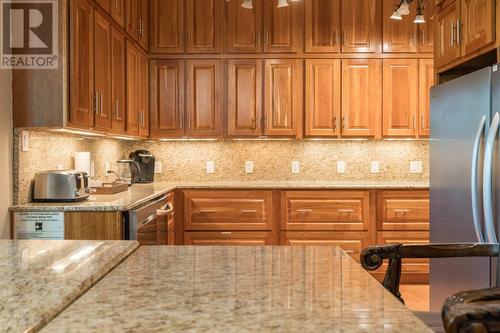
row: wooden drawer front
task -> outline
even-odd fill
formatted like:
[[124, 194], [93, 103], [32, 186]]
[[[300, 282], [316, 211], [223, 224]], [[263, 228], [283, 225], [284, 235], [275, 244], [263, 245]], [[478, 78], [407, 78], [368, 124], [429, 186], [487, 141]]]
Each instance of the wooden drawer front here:
[[272, 230], [272, 192], [262, 191], [185, 191], [185, 230]]
[[217, 232], [214, 231], [210, 232], [184, 232], [184, 245], [198, 245], [215, 246], [228, 245], [232, 246], [236, 245], [247, 246], [254, 246], [275, 245], [274, 238], [272, 232], [247, 232], [243, 231], [231, 232], [228, 231], [224, 232]]
[[281, 245], [302, 246], [319, 246], [323, 245], [328, 246], [338, 246], [352, 257], [355, 261], [359, 262], [361, 250], [370, 244], [368, 232], [301, 232], [287, 231], [281, 233]]
[[345, 230], [349, 231], [368, 230], [369, 226], [369, 193], [364, 191], [348, 191], [320, 192], [295, 191], [282, 193], [282, 230]]
[[379, 230], [413, 230], [417, 231], [422, 230], [429, 231], [429, 196], [428, 191], [413, 191], [391, 192], [385, 191], [379, 193], [377, 218]]

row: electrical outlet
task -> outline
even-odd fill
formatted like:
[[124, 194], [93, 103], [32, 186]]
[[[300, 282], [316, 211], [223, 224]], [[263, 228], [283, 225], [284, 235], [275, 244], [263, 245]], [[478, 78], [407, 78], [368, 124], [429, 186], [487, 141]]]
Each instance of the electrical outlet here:
[[160, 161], [155, 161], [154, 172], [156, 174], [161, 174], [162, 172], [162, 162]]
[[379, 161], [371, 161], [371, 173], [379, 173], [380, 171], [380, 165]]
[[29, 150], [29, 132], [27, 131], [22, 131], [21, 137], [22, 145], [22, 151], [24, 152], [28, 152]]
[[211, 174], [215, 173], [215, 165], [214, 161], [207, 161], [206, 164], [206, 173]]
[[292, 161], [291, 171], [293, 174], [297, 174], [300, 173], [300, 165], [299, 161]]
[[346, 162], [344, 161], [337, 161], [337, 173], [342, 174], [344, 174], [346, 171]]
[[410, 161], [410, 173], [417, 174], [419, 174], [423, 172], [423, 165], [422, 161]]
[[248, 175], [249, 174], [253, 173], [254, 169], [254, 165], [253, 161], [246, 161], [245, 164], [245, 171]]

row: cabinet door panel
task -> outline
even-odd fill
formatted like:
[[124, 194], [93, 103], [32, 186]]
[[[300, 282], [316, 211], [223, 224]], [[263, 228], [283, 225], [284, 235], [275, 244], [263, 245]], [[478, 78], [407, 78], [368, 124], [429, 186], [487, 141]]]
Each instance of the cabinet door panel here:
[[114, 28], [112, 28], [111, 39], [111, 70], [112, 74], [111, 81], [111, 107], [112, 121], [111, 126], [112, 130], [120, 133], [125, 132], [125, 75], [126, 71], [125, 52], [125, 37]]
[[495, 12], [494, 8], [495, 4], [495, 0], [461, 0], [461, 21], [460, 27], [463, 34], [458, 38], [463, 38], [462, 49], [463, 55], [468, 55], [495, 41]]
[[459, 18], [459, 6], [458, 1], [455, 1], [437, 14], [437, 30], [437, 49], [435, 53], [438, 68], [447, 64], [459, 58], [460, 56], [460, 47], [456, 40], [456, 35], [455, 30], [456, 24]]
[[220, 53], [222, 46], [221, 32], [222, 12], [222, 0], [186, 0], [187, 14], [187, 35], [188, 33], [187, 50], [188, 53]]
[[306, 2], [305, 31], [305, 52], [338, 52], [340, 48], [340, 0], [310, 0]]
[[148, 86], [149, 82], [148, 79], [149, 75], [148, 56], [139, 51], [138, 65], [139, 101], [139, 135], [146, 137], [149, 135], [149, 93]]
[[125, 27], [127, 32], [134, 40], [138, 41], [140, 37], [139, 34], [140, 29], [139, 25], [140, 25], [139, 19], [140, 13], [139, 0], [125, 0]]
[[420, 59], [419, 62], [419, 72], [420, 70], [419, 79], [419, 115], [418, 119], [419, 123], [419, 137], [428, 137], [430, 134], [430, 90], [434, 83], [434, 63], [432, 59]]
[[231, 136], [258, 136], [261, 132], [261, 123], [262, 105], [261, 100], [262, 90], [261, 86], [262, 78], [262, 64], [260, 60], [230, 60], [228, 63], [228, 134]]
[[111, 128], [111, 43], [111, 25], [107, 20], [96, 11], [94, 13], [94, 82], [97, 111], [95, 114], [95, 118], [94, 127], [98, 129], [106, 130]]
[[390, 17], [394, 10], [394, 1], [389, 1], [385, 0], [383, 3], [383, 52], [394, 53], [400, 52], [411, 53], [417, 52], [417, 25], [413, 23], [416, 13], [417, 0], [410, 3], [410, 14], [408, 15], [402, 16], [402, 20], [392, 20]]
[[339, 123], [340, 119], [341, 99], [341, 60], [306, 60], [306, 112], [305, 119], [307, 136], [337, 136], [341, 133]]
[[160, 60], [152, 62], [151, 75], [151, 132], [152, 136], [161, 138], [176, 137], [184, 136], [184, 63], [182, 60]]
[[301, 122], [302, 106], [302, 62], [299, 60], [265, 60], [265, 121], [266, 127], [265, 131], [266, 135], [277, 136], [297, 136]]
[[188, 73], [187, 80], [187, 94], [186, 113], [188, 117], [188, 128], [187, 132], [189, 136], [207, 136], [214, 137], [222, 135], [221, 128], [222, 104], [221, 94], [222, 92], [222, 72], [220, 60], [192, 60], [187, 62], [187, 69]]
[[138, 84], [139, 77], [138, 73], [139, 71], [138, 67], [139, 63], [139, 52], [131, 42], [127, 42], [127, 54], [126, 58], [127, 70], [126, 69], [127, 77], [127, 133], [131, 135], [139, 135], [139, 124], [140, 120], [139, 111], [140, 106], [138, 93], [139, 89], [139, 82]]
[[297, 5], [293, 4], [287, 7], [277, 8], [275, 1], [264, 1], [264, 52], [297, 52], [297, 28], [298, 20], [297, 21], [298, 12]]
[[380, 135], [382, 94], [381, 73], [382, 61], [377, 59], [365, 60], [342, 60], [342, 136], [349, 137], [371, 137]]
[[255, 246], [276, 245], [272, 232], [258, 231], [225, 231], [221, 232], [184, 232], [184, 244], [188, 245], [205, 246]]
[[71, 58], [70, 69], [71, 91], [71, 105], [69, 123], [70, 126], [84, 127], [92, 127], [94, 120], [94, 108], [93, 67], [94, 63], [93, 54], [93, 10], [87, 0], [76, 0], [72, 2], [71, 15], [70, 19], [72, 23], [70, 24], [71, 34], [70, 42]]
[[416, 133], [416, 127], [418, 107], [418, 59], [383, 59], [383, 136], [414, 136]]
[[368, 53], [373, 53], [377, 51], [381, 42], [381, 2], [378, 0], [342, 0], [342, 52], [347, 53], [351, 52]]
[[238, 1], [231, 1], [227, 3], [228, 11], [227, 23], [228, 27], [227, 35], [228, 41], [228, 52], [233, 53], [248, 53], [261, 52], [262, 50], [261, 38], [262, 30], [262, 2], [267, 0], [253, 0], [253, 9], [248, 9], [241, 7], [241, 3]]
[[122, 27], [124, 27], [125, 19], [125, 5], [124, 0], [112, 0], [111, 3], [111, 15], [114, 20]]
[[151, 53], [182, 53], [184, 50], [183, 42], [184, 10], [184, 0], [171, 0], [167, 1], [163, 0], [153, 0], [151, 3], [151, 38], [150, 49]]
[[418, 28], [419, 32], [419, 52], [424, 53], [434, 53], [434, 45], [435, 21], [437, 17], [436, 9], [433, 1], [427, 1], [424, 10], [424, 17], [426, 21], [424, 24], [419, 24]]
[[429, 191], [400, 191], [389, 190], [387, 191], [379, 191], [377, 194], [377, 229], [381, 231], [429, 231]]

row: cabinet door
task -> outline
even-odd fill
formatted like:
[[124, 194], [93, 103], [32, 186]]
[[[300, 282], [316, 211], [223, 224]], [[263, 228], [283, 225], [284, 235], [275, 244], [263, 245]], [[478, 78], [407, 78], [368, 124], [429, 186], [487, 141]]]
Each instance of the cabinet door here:
[[418, 67], [418, 59], [383, 59], [383, 134], [385, 137], [396, 136], [414, 136], [416, 133], [416, 118], [418, 110], [418, 76], [419, 72]]
[[308, 136], [326, 136], [328, 137], [340, 135], [340, 125], [339, 127], [341, 104], [341, 61], [338, 59], [326, 60], [312, 60], [306, 60], [306, 93], [305, 134]]
[[257, 246], [276, 245], [276, 243], [272, 232], [258, 231], [224, 231], [220, 232], [184, 232], [184, 245], [209, 246]]
[[366, 53], [373, 53], [377, 51], [380, 45], [381, 33], [381, 1], [377, 0], [342, 0], [342, 52], [347, 53], [353, 52]]
[[272, 136], [297, 136], [301, 122], [302, 108], [302, 61], [298, 60], [265, 60], [265, 134]]
[[228, 63], [228, 134], [231, 136], [257, 136], [261, 134], [262, 110], [262, 101], [261, 103], [262, 89], [261, 85], [262, 79], [262, 62], [259, 60], [230, 60]]
[[461, 14], [460, 29], [457, 33], [460, 44], [460, 39], [463, 39], [462, 46], [462, 54], [466, 55], [470, 54], [495, 41], [495, 0], [461, 0]]
[[138, 94], [139, 88], [138, 77], [139, 52], [131, 42], [127, 42], [127, 48], [126, 59], [127, 69], [126, 68], [127, 82], [127, 133], [131, 135], [139, 135], [139, 106], [139, 98]]
[[97, 4], [103, 8], [107, 13], [110, 13], [111, 7], [111, 0], [94, 0]]
[[429, 231], [429, 191], [396, 191], [377, 191], [377, 230], [384, 231]]
[[150, 49], [151, 53], [182, 53], [184, 50], [183, 40], [184, 28], [184, 0], [171, 0], [167, 1], [163, 0], [151, 0], [151, 38]]
[[437, 15], [435, 6], [433, 1], [427, 1], [424, 10], [424, 17], [426, 21], [424, 24], [418, 24], [419, 36], [419, 52], [424, 53], [434, 53], [434, 46], [435, 20]]
[[343, 137], [371, 137], [380, 135], [382, 96], [382, 69], [381, 71], [382, 64], [381, 60], [372, 59], [366, 60], [350, 59], [352, 60], [342, 60], [342, 127], [341, 132]]
[[420, 70], [419, 79], [419, 120], [418, 133], [420, 137], [426, 137], [430, 136], [430, 90], [434, 83], [435, 76], [434, 69], [434, 64], [432, 59], [421, 59], [419, 62], [419, 72]]
[[111, 3], [111, 15], [114, 20], [122, 27], [124, 27], [125, 19], [125, 5], [124, 0], [112, 0]]
[[111, 128], [111, 39], [111, 25], [107, 20], [96, 11], [94, 11], [94, 84], [97, 110], [95, 114], [94, 128], [99, 129], [106, 130]]
[[92, 127], [94, 120], [94, 102], [93, 85], [94, 81], [93, 74], [93, 68], [94, 64], [93, 55], [93, 9], [87, 0], [76, 0], [71, 2], [71, 22], [70, 27], [71, 31], [70, 46], [71, 61], [70, 66], [71, 95], [70, 99], [71, 103], [69, 121], [69, 126], [86, 127]]
[[188, 118], [188, 127], [187, 132], [188, 136], [209, 137], [216, 137], [222, 134], [221, 128], [222, 112], [222, 65], [220, 61], [216, 60], [191, 60], [187, 62], [187, 91], [186, 114]]
[[134, 40], [138, 41], [140, 37], [139, 34], [140, 30], [139, 11], [140, 7], [139, 6], [139, 0], [125, 0], [125, 19], [126, 31]]
[[148, 50], [149, 40], [149, 0], [139, 0], [138, 8], [139, 14], [139, 37], [138, 41], [141, 46], [146, 50]]
[[297, 5], [292, 3], [290, 6], [277, 8], [275, 1], [270, 1], [266, 0], [264, 3], [264, 52], [296, 52], [298, 43], [297, 39], [298, 11]]
[[305, 31], [305, 52], [338, 52], [340, 48], [340, 0], [310, 0], [306, 2]]
[[139, 135], [146, 137], [149, 135], [149, 81], [148, 79], [149, 75], [149, 71], [148, 56], [139, 51], [138, 66], [138, 79], [139, 87], [138, 91], [139, 95]]
[[184, 72], [185, 66], [183, 60], [159, 60], [152, 62], [151, 71], [151, 136], [158, 138], [180, 137], [184, 135]]
[[437, 22], [436, 20], [437, 28], [437, 49], [435, 53], [438, 68], [448, 64], [453, 61], [459, 58], [461, 52], [459, 43], [456, 42], [456, 35], [455, 30], [456, 24], [459, 18], [459, 2], [455, 1], [437, 14]]
[[186, 0], [187, 14], [187, 31], [188, 39], [186, 48], [188, 53], [220, 53], [222, 49], [221, 27], [222, 25], [222, 0]]
[[417, 0], [410, 3], [410, 14], [408, 15], [402, 16], [402, 20], [392, 20], [390, 17], [394, 10], [394, 1], [389, 1], [385, 0], [383, 3], [383, 52], [392, 53], [412, 53], [417, 52], [417, 25], [413, 23], [416, 13]]
[[261, 37], [262, 31], [262, 2], [267, 0], [253, 0], [253, 9], [248, 9], [241, 7], [241, 1], [233, 1], [227, 2], [228, 9], [227, 26], [227, 42], [228, 52], [233, 53], [257, 53], [262, 51]]
[[120, 133], [125, 132], [125, 77], [126, 73], [125, 52], [125, 37], [119, 31], [112, 27], [111, 34], [111, 109], [112, 119], [111, 126], [112, 130]]

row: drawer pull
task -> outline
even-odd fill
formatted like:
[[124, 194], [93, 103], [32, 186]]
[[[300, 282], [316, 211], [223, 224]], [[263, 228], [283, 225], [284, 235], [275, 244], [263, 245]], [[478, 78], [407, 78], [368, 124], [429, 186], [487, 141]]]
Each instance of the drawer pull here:
[[297, 209], [297, 212], [300, 213], [308, 213], [314, 211], [311, 209]]
[[338, 212], [342, 214], [343, 213], [345, 213], [350, 214], [348, 213], [352, 213], [355, 211], [352, 209], [338, 209]]
[[232, 232], [221, 232], [221, 235], [232, 235]]
[[396, 214], [400, 213], [405, 214], [410, 212], [410, 210], [408, 209], [394, 209], [394, 211]]
[[257, 210], [248, 210], [242, 209], [241, 212], [242, 214], [246, 214], [257, 213]]
[[347, 254], [353, 254], [356, 252], [353, 250], [342, 250]]
[[214, 210], [199, 210], [199, 213], [203, 213], [201, 214], [206, 213], [216, 213], [216, 211]]

